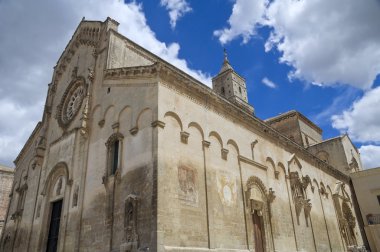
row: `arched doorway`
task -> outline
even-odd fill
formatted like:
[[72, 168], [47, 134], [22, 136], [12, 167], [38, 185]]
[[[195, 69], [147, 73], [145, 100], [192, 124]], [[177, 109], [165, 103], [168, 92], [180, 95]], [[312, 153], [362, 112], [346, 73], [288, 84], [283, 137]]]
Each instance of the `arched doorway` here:
[[[65, 199], [69, 193], [68, 189], [70, 184], [68, 180], [68, 171], [66, 163], [58, 163], [51, 171], [47, 177], [41, 194], [43, 197], [41, 211], [42, 223], [43, 227], [40, 234], [39, 247], [38, 251], [55, 252], [63, 249], [63, 241], [65, 230], [64, 212], [67, 213], [67, 206], [68, 203]], [[39, 209], [37, 215], [40, 216]]]
[[255, 252], [264, 252], [265, 245], [264, 242], [264, 232], [263, 219], [261, 215], [260, 217], [258, 211], [255, 210], [253, 214], [252, 215], [254, 230], [254, 236]]
[[248, 210], [251, 217], [253, 230], [252, 239], [254, 244], [255, 252], [265, 252], [273, 250], [273, 244], [271, 232], [270, 215], [270, 203], [275, 199], [274, 192], [270, 189], [268, 193], [263, 183], [259, 178], [253, 176], [248, 179], [247, 184], [247, 200]]

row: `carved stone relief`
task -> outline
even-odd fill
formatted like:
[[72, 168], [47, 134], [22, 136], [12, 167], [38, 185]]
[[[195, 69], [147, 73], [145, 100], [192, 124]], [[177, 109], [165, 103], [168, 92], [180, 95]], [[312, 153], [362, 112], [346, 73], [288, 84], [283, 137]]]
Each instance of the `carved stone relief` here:
[[78, 204], [79, 188], [78, 184], [77, 186], [76, 184], [74, 191], [73, 198], [72, 207], [76, 207]]
[[138, 251], [139, 243], [139, 239], [137, 227], [138, 207], [138, 203], [139, 199], [137, 195], [131, 194], [130, 193], [125, 201], [124, 225], [125, 237], [125, 243], [121, 244], [120, 250], [124, 252], [131, 252]]
[[308, 227], [308, 218], [309, 220], [312, 205], [309, 198], [308, 200], [305, 193], [305, 191], [310, 183], [311, 185], [311, 181], [309, 177], [310, 176], [307, 176], [300, 178], [298, 172], [290, 172], [289, 176], [291, 189], [293, 198], [293, 202], [294, 202], [298, 225], [300, 224], [299, 219], [299, 217], [302, 211], [303, 208], [304, 211], [306, 224]]
[[275, 193], [272, 188], [267, 191], [265, 186], [261, 180], [257, 177], [253, 176], [248, 179], [245, 192], [247, 208], [253, 219], [257, 218], [260, 219], [259, 223], [253, 223], [253, 227], [254, 236], [256, 237], [256, 232], [259, 232], [263, 243], [263, 247], [264, 251], [273, 251], [273, 244], [270, 240], [272, 236], [271, 235], [271, 203], [276, 199]]

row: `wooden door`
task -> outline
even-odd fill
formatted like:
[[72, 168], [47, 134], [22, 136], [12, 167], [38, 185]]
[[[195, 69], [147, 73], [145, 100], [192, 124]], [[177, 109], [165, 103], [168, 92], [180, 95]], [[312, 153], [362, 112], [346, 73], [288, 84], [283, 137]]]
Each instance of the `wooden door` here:
[[256, 213], [258, 212], [256, 210], [253, 215], [254, 234], [255, 250], [255, 252], [264, 252], [264, 244], [263, 240], [264, 236], [263, 223], [262, 216], [260, 216]]
[[53, 202], [52, 205], [51, 215], [49, 231], [46, 252], [56, 252], [57, 250], [58, 241], [60, 224], [62, 205], [62, 200], [58, 200], [60, 201]]

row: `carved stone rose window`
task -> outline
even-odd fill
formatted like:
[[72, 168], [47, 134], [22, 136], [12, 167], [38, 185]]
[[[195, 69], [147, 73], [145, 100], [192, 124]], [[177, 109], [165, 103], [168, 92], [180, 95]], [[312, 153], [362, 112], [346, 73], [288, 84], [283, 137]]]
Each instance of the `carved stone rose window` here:
[[83, 78], [78, 78], [72, 81], [66, 90], [63, 96], [60, 104], [58, 107], [57, 118], [59, 123], [61, 127], [67, 127], [71, 122], [77, 114], [81, 107], [84, 98], [86, 93], [85, 88], [85, 82]]

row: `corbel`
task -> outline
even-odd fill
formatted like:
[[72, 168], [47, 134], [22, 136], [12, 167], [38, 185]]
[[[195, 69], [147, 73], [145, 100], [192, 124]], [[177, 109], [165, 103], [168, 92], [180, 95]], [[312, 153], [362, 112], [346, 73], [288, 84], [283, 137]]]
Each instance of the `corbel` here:
[[189, 143], [188, 142], [188, 138], [190, 134], [188, 132], [182, 131], [180, 133], [181, 142], [185, 144]]
[[151, 124], [151, 125], [153, 128], [160, 127], [158, 128], [163, 128], [165, 127], [165, 123], [163, 121], [157, 120], [155, 122], [154, 120]]
[[138, 127], [137, 126], [130, 129], [131, 136], [132, 135], [136, 135], [138, 131]]
[[203, 146], [207, 148], [209, 148], [209, 147], [211, 143], [209, 141], [203, 140], [202, 143]]
[[228, 150], [228, 149], [223, 148], [222, 147], [221, 152], [222, 159], [227, 160], [227, 156], [229, 151]]

